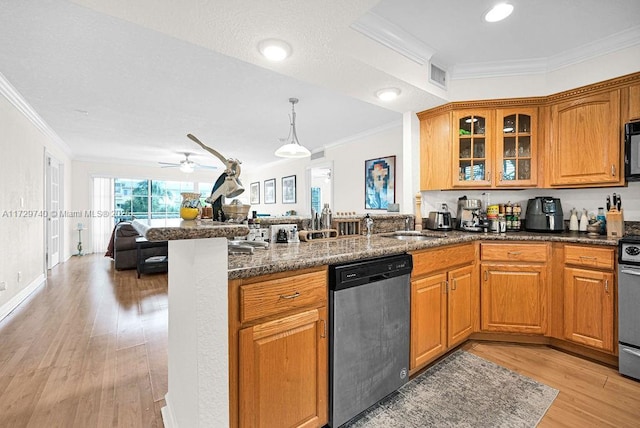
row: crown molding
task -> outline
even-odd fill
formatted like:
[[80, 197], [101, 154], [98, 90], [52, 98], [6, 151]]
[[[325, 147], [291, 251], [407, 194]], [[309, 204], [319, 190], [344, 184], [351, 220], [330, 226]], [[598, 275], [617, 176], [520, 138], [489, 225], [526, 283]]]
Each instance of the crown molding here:
[[505, 77], [511, 76], [541, 74], [548, 73], [595, 58], [640, 44], [640, 26], [636, 26], [599, 40], [561, 53], [550, 57], [533, 59], [479, 63], [460, 64], [453, 67], [450, 80], [457, 80], [477, 78]]
[[398, 26], [383, 18], [369, 11], [350, 26], [350, 27], [371, 39], [387, 47], [413, 61], [420, 65], [426, 65], [434, 54], [437, 51]]
[[0, 93], [42, 133], [47, 137], [70, 158], [73, 159], [73, 153], [71, 149], [57, 134], [40, 116], [29, 104], [24, 98], [6, 78], [1, 72], [0, 74]]

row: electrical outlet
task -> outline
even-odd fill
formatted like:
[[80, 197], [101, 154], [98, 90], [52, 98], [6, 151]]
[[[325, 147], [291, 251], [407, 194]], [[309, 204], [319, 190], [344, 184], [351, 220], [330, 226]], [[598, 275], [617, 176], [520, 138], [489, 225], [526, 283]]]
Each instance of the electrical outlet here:
[[6, 281], [1, 281], [0, 284], [0, 291], [5, 291], [7, 287], [6, 285]]
[[17, 276], [17, 281], [20, 282], [21, 282], [22, 278], [22, 274], [21, 271], [18, 271]]

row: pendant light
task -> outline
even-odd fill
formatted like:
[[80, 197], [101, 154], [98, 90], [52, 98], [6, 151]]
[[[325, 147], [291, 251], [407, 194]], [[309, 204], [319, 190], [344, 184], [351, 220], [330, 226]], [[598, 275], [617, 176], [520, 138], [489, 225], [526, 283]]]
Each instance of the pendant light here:
[[294, 106], [299, 100], [296, 98], [289, 98], [289, 101], [292, 105], [291, 126], [289, 134], [287, 138], [288, 142], [281, 146], [275, 153], [276, 156], [288, 158], [302, 158], [310, 156], [310, 151], [299, 143], [296, 131], [295, 122], [295, 118], [296, 118]]

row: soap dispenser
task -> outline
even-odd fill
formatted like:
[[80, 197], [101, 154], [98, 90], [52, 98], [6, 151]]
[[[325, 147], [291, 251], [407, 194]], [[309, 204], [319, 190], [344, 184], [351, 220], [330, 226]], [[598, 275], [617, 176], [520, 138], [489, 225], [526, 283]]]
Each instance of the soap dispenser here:
[[569, 228], [570, 231], [578, 231], [579, 229], [579, 225], [577, 215], [577, 211], [574, 207], [571, 211], [570, 223]]

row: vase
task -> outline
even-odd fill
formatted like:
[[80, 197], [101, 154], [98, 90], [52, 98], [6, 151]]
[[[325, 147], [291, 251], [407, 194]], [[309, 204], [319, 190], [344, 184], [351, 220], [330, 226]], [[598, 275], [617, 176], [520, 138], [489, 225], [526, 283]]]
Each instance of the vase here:
[[200, 197], [200, 193], [186, 192], [181, 193], [182, 199], [180, 210], [180, 217], [185, 220], [193, 220], [197, 218], [200, 214], [201, 210]]

